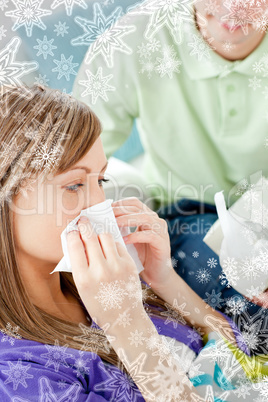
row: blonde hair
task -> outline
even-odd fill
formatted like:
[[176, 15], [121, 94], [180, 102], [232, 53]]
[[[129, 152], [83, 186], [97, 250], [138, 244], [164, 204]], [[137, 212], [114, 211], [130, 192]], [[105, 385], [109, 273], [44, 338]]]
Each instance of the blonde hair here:
[[[54, 316], [33, 304], [28, 296], [20, 275], [17, 262], [10, 203], [15, 195], [26, 185], [29, 178], [36, 173], [47, 175], [52, 172], [61, 173], [80, 160], [92, 146], [101, 132], [101, 125], [98, 118], [86, 104], [55, 90], [36, 85], [32, 87], [23, 86], [7, 88], [0, 98], [1, 111], [0, 116], [0, 138], [4, 151], [0, 152], [0, 212], [1, 216], [0, 237], [0, 327], [4, 331], [7, 325], [19, 326], [19, 335], [26, 339], [48, 344], [67, 345], [72, 348], [96, 352], [103, 360], [122, 367], [115, 352], [110, 346], [103, 331], [93, 326], [90, 316], [88, 327], [82, 324], [77, 324]], [[62, 289], [66, 289], [83, 305], [71, 274], [62, 271], [60, 275]], [[142, 284], [144, 292], [144, 302], [154, 306], [162, 307], [165, 311], [167, 305], [148, 288]], [[148, 313], [160, 315], [159, 311], [147, 306]]]

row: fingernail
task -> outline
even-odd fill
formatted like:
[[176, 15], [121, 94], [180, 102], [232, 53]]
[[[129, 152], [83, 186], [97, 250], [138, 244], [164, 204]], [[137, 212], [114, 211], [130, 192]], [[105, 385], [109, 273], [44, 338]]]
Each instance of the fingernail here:
[[128, 241], [128, 236], [124, 236], [126, 237], [123, 237], [124, 242], [127, 243]]

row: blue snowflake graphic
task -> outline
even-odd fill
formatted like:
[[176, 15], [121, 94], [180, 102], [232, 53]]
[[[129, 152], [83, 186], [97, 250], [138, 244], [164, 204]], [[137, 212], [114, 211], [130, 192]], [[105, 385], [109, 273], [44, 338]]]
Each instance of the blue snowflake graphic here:
[[53, 62], [58, 66], [53, 69], [52, 68], [52, 72], [58, 72], [57, 80], [65, 76], [66, 80], [69, 81], [70, 79], [70, 74], [76, 75], [78, 73], [73, 69], [80, 64], [77, 63], [72, 63], [73, 57], [74, 56], [70, 56], [67, 60], [63, 54], [61, 54], [61, 60], [55, 60], [54, 58]]
[[79, 17], [75, 17], [75, 22], [83, 28], [85, 32], [84, 35], [78, 37], [72, 40], [71, 44], [75, 46], [78, 45], [84, 45], [88, 46], [91, 45], [87, 54], [85, 62], [89, 63], [100, 53], [102, 54], [109, 68], [113, 66], [113, 61], [112, 57], [115, 50], [130, 54], [132, 53], [132, 49], [123, 42], [122, 37], [136, 30], [136, 26], [121, 26], [117, 22], [118, 18], [122, 16], [122, 7], [118, 7], [106, 18], [101, 9], [99, 4], [95, 3], [93, 7], [94, 9], [94, 20], [92, 21]]
[[55, 27], [54, 33], [55, 31], [57, 34], [57, 36], [59, 36], [61, 35], [63, 38], [65, 34], [68, 34], [68, 30], [69, 28], [70, 27], [66, 26], [66, 22], [62, 23], [61, 22], [60, 20], [57, 26], [57, 24], [54, 25]]
[[4, 384], [7, 384], [11, 382], [13, 383], [13, 390], [17, 390], [19, 384], [22, 384], [24, 388], [27, 388], [28, 386], [25, 379], [29, 379], [35, 377], [32, 375], [27, 373], [31, 366], [32, 365], [28, 364], [23, 366], [22, 363], [21, 359], [19, 359], [16, 364], [14, 364], [8, 360], [9, 370], [2, 370], [2, 374], [3, 373], [9, 376], [8, 377], [4, 382]]
[[65, 6], [67, 15], [70, 16], [72, 15], [72, 12], [74, 4], [76, 4], [83, 8], [83, 9], [87, 9], [88, 7], [84, 0], [54, 0], [53, 4], [51, 6], [52, 9], [54, 9], [58, 7], [59, 5], [64, 4]]
[[40, 7], [44, 0], [12, 0], [13, 4], [17, 7], [15, 10], [5, 12], [5, 15], [16, 19], [16, 21], [12, 28], [13, 32], [25, 24], [26, 33], [29, 38], [32, 34], [33, 26], [35, 25], [44, 30], [46, 29], [46, 25], [42, 22], [41, 17], [53, 14], [50, 10], [45, 10], [40, 8]]
[[52, 45], [54, 39], [49, 40], [48, 42], [46, 34], [43, 39], [44, 40], [37, 39], [38, 45], [34, 46], [33, 48], [38, 50], [37, 56], [43, 55], [44, 59], [46, 60], [48, 55], [54, 56], [54, 54], [52, 51], [53, 49], [57, 49], [57, 46]]
[[1, 70], [0, 79], [0, 90], [2, 87], [2, 85], [22, 85], [20, 78], [25, 75], [32, 71], [36, 70], [39, 66], [37, 62], [15, 62], [14, 60], [17, 53], [19, 49], [21, 43], [21, 39], [15, 36], [6, 46], [3, 50], [0, 51], [0, 72]]

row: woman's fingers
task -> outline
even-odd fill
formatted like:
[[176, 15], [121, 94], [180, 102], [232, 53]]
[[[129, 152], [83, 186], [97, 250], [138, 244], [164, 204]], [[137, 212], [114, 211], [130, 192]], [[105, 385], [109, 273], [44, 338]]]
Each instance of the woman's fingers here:
[[93, 261], [97, 259], [103, 259], [104, 257], [98, 238], [98, 237], [93, 228], [88, 218], [83, 216], [78, 222], [78, 226], [85, 249], [89, 264]]
[[119, 227], [134, 227], [141, 226], [141, 230], [154, 230], [155, 232], [159, 232], [163, 233], [167, 228], [167, 224], [166, 221], [153, 215], [149, 215], [144, 213], [139, 213], [135, 214], [131, 214], [117, 217], [116, 220]]
[[118, 257], [117, 246], [116, 248], [116, 243], [111, 233], [102, 233], [98, 235], [100, 244], [101, 244], [102, 250], [105, 258], [108, 259], [113, 259], [117, 257]]
[[88, 267], [87, 257], [86, 256], [83, 244], [80, 237], [79, 231], [77, 231], [73, 230], [67, 234], [67, 244], [70, 260], [73, 273], [80, 272], [82, 273], [86, 271]]
[[113, 207], [121, 208], [126, 214], [127, 209], [130, 207], [135, 207], [144, 212], [154, 212], [136, 197], [130, 197], [126, 198], [122, 199], [124, 200], [119, 200], [112, 203], [112, 207], [115, 208]]

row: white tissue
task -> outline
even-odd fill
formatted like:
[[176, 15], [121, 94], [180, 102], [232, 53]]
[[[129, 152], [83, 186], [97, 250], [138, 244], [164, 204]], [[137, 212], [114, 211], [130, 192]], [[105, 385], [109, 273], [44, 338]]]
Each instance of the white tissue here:
[[111, 205], [113, 201], [112, 199], [108, 199], [103, 202], [96, 204], [86, 209], [82, 210], [80, 214], [70, 222], [61, 234], [61, 240], [64, 256], [57, 265], [51, 274], [58, 271], [68, 272], [72, 272], [70, 260], [67, 245], [67, 232], [74, 230], [78, 230], [77, 222], [81, 216], [87, 216], [89, 219], [94, 230], [98, 234], [106, 232], [111, 233], [116, 241], [121, 243], [128, 251], [135, 263], [139, 274], [144, 268], [138, 256], [137, 250], [133, 244], [125, 244], [122, 236], [126, 236], [130, 233], [130, 229], [128, 227], [120, 228], [118, 226]]

